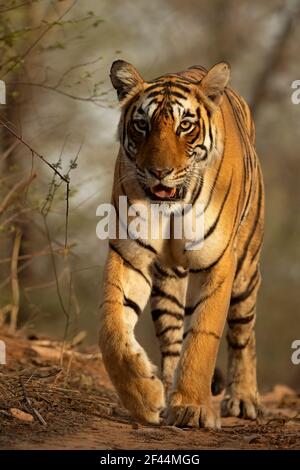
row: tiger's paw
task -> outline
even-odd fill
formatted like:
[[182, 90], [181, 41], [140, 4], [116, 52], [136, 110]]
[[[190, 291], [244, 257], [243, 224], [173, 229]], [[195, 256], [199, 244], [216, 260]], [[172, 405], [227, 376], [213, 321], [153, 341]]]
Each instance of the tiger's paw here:
[[237, 417], [241, 418], [254, 420], [260, 417], [265, 417], [268, 413], [265, 407], [262, 406], [257, 398], [258, 397], [254, 398], [250, 396], [243, 396], [234, 395], [230, 396], [225, 396], [221, 403], [221, 417]]
[[215, 411], [210, 403], [200, 404], [202, 405], [190, 404], [170, 405], [167, 411], [167, 425], [173, 425], [179, 427], [207, 428], [212, 429], [221, 429], [221, 423], [220, 418], [217, 412]]
[[165, 397], [163, 383], [156, 377], [151, 363], [146, 358], [144, 354], [137, 354], [129, 356], [125, 359], [118, 375], [114, 377], [114, 382], [122, 403], [128, 410], [133, 418], [145, 423], [159, 424], [160, 420], [160, 414], [165, 405]]
[[161, 382], [157, 377], [153, 376], [152, 377], [135, 379], [122, 394], [120, 393], [122, 401], [133, 417], [142, 422], [153, 424], [159, 424], [160, 420], [160, 414], [165, 405], [164, 394], [164, 390]]

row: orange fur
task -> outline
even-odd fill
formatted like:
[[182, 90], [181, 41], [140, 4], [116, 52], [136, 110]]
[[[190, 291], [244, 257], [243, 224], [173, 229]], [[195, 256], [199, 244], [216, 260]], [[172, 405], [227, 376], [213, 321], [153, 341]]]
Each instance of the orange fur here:
[[219, 427], [220, 421], [211, 404], [211, 386], [219, 344], [227, 317], [229, 328], [228, 332], [229, 358], [227, 389], [222, 405], [222, 414], [255, 418], [260, 408], [256, 379], [254, 327], [256, 297], [260, 282], [259, 261], [263, 233], [264, 201], [262, 177], [254, 145], [254, 127], [248, 106], [238, 94], [227, 86], [230, 71], [227, 63], [218, 64], [208, 71], [197, 66], [177, 74], [169, 74], [147, 83], [132, 66], [121, 60], [112, 65], [111, 77], [121, 102], [122, 112], [119, 128], [120, 150], [116, 164], [112, 200], [117, 210], [119, 196], [126, 195], [130, 204], [141, 201], [148, 207], [152, 198], [176, 195], [176, 200], [167, 200], [170, 212], [178, 210], [183, 203], [204, 204], [204, 243], [201, 249], [187, 251], [185, 239], [155, 239], [122, 240], [118, 238], [111, 240], [105, 275], [103, 301], [101, 309], [100, 345], [106, 367], [123, 403], [137, 419], [149, 422], [159, 422], [159, 415], [165, 404], [163, 387], [154, 367], [134, 336], [134, 328], [140, 314], [151, 296], [152, 315], [162, 354], [162, 376], [168, 400], [167, 419], [169, 423], [181, 426]]

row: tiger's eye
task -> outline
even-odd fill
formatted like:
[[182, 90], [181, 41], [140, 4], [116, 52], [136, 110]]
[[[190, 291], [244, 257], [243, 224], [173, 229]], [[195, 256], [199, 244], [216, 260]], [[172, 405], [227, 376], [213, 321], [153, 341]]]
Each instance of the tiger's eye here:
[[145, 131], [147, 128], [147, 121], [143, 119], [139, 119], [134, 121], [134, 128], [135, 126], [136, 130], [141, 131]]
[[191, 122], [187, 120], [181, 122], [179, 127], [181, 131], [187, 131], [191, 130], [194, 126], [194, 123]]

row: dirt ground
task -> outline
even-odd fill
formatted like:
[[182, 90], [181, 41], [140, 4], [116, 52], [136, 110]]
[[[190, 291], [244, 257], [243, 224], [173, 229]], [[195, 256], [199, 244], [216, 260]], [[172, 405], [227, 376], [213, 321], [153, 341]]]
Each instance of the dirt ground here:
[[[199, 429], [181, 429], [164, 425], [156, 426], [146, 426], [133, 422], [120, 404], [105, 372], [100, 355], [96, 348], [79, 352], [78, 345], [65, 345], [62, 362], [62, 344], [43, 338], [33, 336], [26, 338], [24, 334], [10, 335], [6, 330], [0, 329], [0, 338], [6, 342], [7, 365], [0, 365], [0, 449], [181, 449], [300, 449], [300, 394], [282, 385], [277, 386], [263, 397], [263, 402], [274, 414], [260, 422], [253, 422], [232, 418], [222, 419], [222, 430], [214, 431]], [[221, 396], [215, 398], [215, 405], [219, 406]]]

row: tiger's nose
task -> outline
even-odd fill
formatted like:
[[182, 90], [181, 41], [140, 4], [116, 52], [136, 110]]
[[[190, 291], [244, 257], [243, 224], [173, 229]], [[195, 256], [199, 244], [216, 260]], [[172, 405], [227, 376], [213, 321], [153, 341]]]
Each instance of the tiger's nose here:
[[162, 169], [160, 168], [156, 168], [150, 167], [152, 168], [148, 168], [148, 170], [150, 174], [158, 179], [162, 179], [171, 173], [172, 173], [173, 169], [174, 168], [166, 168]]

